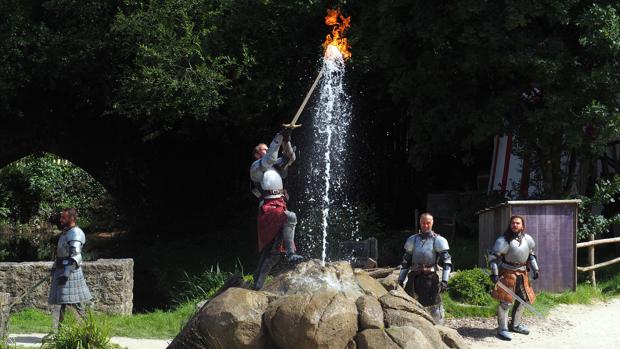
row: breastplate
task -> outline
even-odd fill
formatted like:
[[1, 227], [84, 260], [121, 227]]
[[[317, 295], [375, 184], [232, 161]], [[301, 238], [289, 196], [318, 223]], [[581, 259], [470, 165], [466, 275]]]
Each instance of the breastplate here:
[[504, 256], [504, 260], [510, 263], [518, 263], [522, 264], [526, 262], [529, 256], [531, 250], [527, 241], [524, 237], [520, 242], [516, 239], [512, 240], [509, 245], [508, 250]]
[[435, 239], [431, 237], [424, 239], [422, 239], [421, 235], [416, 235], [414, 238], [414, 247], [412, 255], [412, 260], [413, 264], [435, 265], [436, 261], [436, 253], [434, 250], [434, 243]]
[[61, 234], [60, 238], [59, 238], [57, 247], [56, 256], [59, 258], [63, 258], [70, 257], [70, 249], [68, 243], [66, 231], [65, 233]]
[[276, 170], [272, 168], [264, 172], [263, 176], [261, 180], [261, 188], [264, 190], [279, 190], [283, 189], [283, 184], [282, 179], [280, 175]]

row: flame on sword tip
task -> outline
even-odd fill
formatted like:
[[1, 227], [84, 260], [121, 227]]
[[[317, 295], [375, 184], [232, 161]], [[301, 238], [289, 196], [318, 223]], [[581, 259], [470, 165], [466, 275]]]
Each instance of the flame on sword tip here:
[[325, 24], [332, 27], [332, 32], [326, 36], [325, 40], [323, 43], [323, 47], [325, 51], [325, 59], [333, 59], [341, 56], [345, 60], [351, 57], [350, 46], [346, 37], [344, 37], [344, 33], [350, 26], [350, 17], [344, 17], [341, 13], [339, 9], [328, 9], [325, 19]]

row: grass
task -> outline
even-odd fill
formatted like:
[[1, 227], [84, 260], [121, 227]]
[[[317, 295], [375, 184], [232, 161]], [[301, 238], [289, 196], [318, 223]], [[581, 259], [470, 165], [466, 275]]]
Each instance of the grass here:
[[[114, 315], [98, 313], [95, 314], [95, 320], [103, 320], [110, 325], [110, 336], [118, 336], [136, 338], [167, 339], [175, 337], [185, 323], [195, 312], [195, 303], [186, 303], [171, 311], [163, 311], [159, 310], [152, 312], [142, 314], [124, 315]], [[10, 333], [48, 333], [51, 328], [51, 315], [37, 309], [25, 309], [11, 315], [9, 322]], [[71, 310], [67, 312], [71, 315]]]

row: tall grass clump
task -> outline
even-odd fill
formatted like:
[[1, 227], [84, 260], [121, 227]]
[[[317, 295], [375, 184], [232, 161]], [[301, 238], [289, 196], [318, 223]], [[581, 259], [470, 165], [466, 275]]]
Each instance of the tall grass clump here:
[[16, 348], [16, 344], [12, 344], [12, 346], [9, 342], [9, 340], [8, 336], [4, 335], [6, 336], [0, 337], [0, 349], [12, 349]]
[[175, 304], [180, 305], [189, 302], [197, 302], [211, 298], [224, 284], [225, 281], [233, 275], [233, 273], [220, 270], [219, 265], [216, 265], [207, 270], [206, 270], [199, 274], [193, 275], [186, 273], [183, 274], [183, 278], [179, 281], [179, 286], [175, 288], [172, 298]]
[[46, 349], [109, 349], [118, 348], [118, 346], [110, 343], [110, 326], [104, 321], [97, 322], [93, 314], [89, 309], [86, 318], [82, 321], [68, 320], [60, 326], [57, 333], [48, 338], [43, 341], [41, 348]]

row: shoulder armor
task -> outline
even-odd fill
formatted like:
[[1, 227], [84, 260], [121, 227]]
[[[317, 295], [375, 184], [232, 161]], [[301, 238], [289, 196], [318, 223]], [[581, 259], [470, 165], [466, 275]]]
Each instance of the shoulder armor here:
[[527, 242], [531, 252], [532, 251], [533, 251], [536, 245], [534, 240], [531, 235], [527, 234], [524, 234], [524, 238]]
[[440, 252], [444, 251], [449, 250], [449, 245], [447, 239], [446, 239], [440, 235], [436, 235], [435, 237], [434, 244], [434, 249], [436, 252]]
[[86, 241], [84, 232], [78, 227], [76, 226], [67, 231], [66, 236], [67, 242], [75, 241], [79, 241], [83, 245], [84, 245]]
[[415, 245], [414, 241], [415, 235], [411, 235], [406, 241], [404, 247], [405, 251], [410, 254], [413, 252], [414, 246]]
[[259, 182], [262, 178], [263, 174], [261, 167], [260, 159], [256, 160], [251, 164], [250, 169], [250, 176], [251, 180], [255, 182]]
[[492, 249], [491, 253], [498, 255], [503, 255], [507, 253], [510, 245], [509, 244], [506, 240], [503, 235], [496, 239], [495, 243]]

